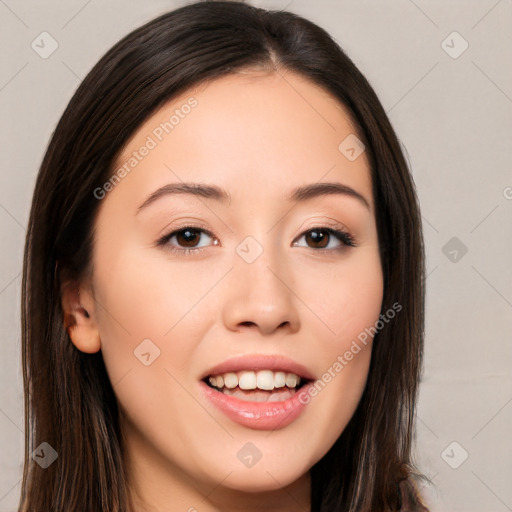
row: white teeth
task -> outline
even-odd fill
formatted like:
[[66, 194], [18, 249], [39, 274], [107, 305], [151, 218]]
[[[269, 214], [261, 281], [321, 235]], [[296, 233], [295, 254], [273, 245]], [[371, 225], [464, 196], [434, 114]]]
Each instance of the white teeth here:
[[258, 371], [256, 376], [257, 382], [257, 387], [262, 390], [270, 390], [270, 391], [274, 389], [274, 375], [272, 371], [268, 370], [264, 370], [262, 371]]
[[245, 390], [251, 390], [256, 389], [257, 385], [256, 375], [254, 371], [245, 371], [240, 373], [239, 378], [239, 384], [240, 389]]
[[275, 388], [281, 388], [285, 386], [286, 384], [286, 376], [285, 372], [276, 372], [274, 376], [274, 384]]
[[232, 389], [236, 387], [238, 384], [238, 378], [236, 374], [234, 373], [228, 373], [224, 374], [224, 384], [228, 389]]
[[286, 386], [292, 388], [298, 385], [300, 378], [294, 374], [290, 373], [287, 373], [286, 376]]
[[274, 372], [270, 370], [261, 370], [256, 372], [252, 371], [229, 372], [221, 375], [210, 376], [208, 380], [210, 384], [218, 389], [224, 389], [232, 390], [238, 387], [240, 390], [253, 390], [258, 389], [266, 391], [270, 391], [286, 387], [294, 389], [301, 383], [301, 378], [295, 374], [281, 371]]

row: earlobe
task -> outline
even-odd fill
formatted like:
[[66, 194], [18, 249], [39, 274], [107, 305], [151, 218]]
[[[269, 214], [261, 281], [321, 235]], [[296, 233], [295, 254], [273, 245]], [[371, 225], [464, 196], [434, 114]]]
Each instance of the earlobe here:
[[61, 302], [64, 318], [64, 326], [72, 343], [81, 351], [87, 353], [95, 353], [99, 351], [101, 347], [101, 342], [98, 329], [95, 320], [95, 308], [94, 299], [91, 293], [84, 287], [73, 281], [66, 281], [61, 287]]

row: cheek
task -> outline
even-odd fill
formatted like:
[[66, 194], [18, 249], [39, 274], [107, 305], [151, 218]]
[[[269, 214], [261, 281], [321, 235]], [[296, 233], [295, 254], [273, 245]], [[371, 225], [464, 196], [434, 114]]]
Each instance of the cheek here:
[[172, 335], [172, 331], [183, 319], [187, 322], [201, 301], [229, 269], [227, 263], [225, 269], [216, 264], [215, 268], [198, 260], [191, 256], [189, 262], [183, 261], [188, 256], [172, 257], [167, 258], [161, 249], [152, 250], [134, 245], [127, 244], [113, 252], [98, 253], [95, 274], [95, 287], [98, 291], [98, 302], [104, 306], [101, 317], [105, 328], [114, 321], [131, 333], [147, 337], [151, 335], [158, 337]]
[[[156, 446], [165, 447], [166, 455], [183, 462], [187, 455], [187, 443], [175, 439], [185, 440], [194, 435], [199, 436], [200, 426], [205, 424], [205, 411], [191, 396], [189, 391], [196, 382], [191, 379], [191, 370], [194, 366], [194, 354], [211, 321], [199, 300], [217, 279], [210, 271], [208, 276], [195, 272], [173, 271], [172, 265], [162, 257], [152, 259], [148, 252], [125, 247], [118, 250], [124, 255], [118, 259], [107, 258], [98, 252], [95, 270], [95, 289], [97, 293], [100, 332], [104, 362], [120, 407], [124, 414], [133, 443], [144, 442], [145, 437], [152, 439]], [[214, 423], [209, 427], [217, 434]]]
[[365, 387], [370, 363], [373, 338], [382, 307], [383, 289], [383, 278], [379, 254], [376, 248], [368, 247], [357, 251], [357, 256], [347, 258], [345, 264], [333, 265], [331, 271], [327, 273], [319, 267], [318, 272], [310, 271], [302, 274], [308, 276], [307, 293], [309, 307], [321, 321], [317, 329], [323, 334], [317, 338], [320, 344], [318, 356], [322, 359], [322, 373], [314, 388], [304, 399], [312, 404], [319, 424], [328, 425], [323, 441], [326, 451], [343, 430], [355, 411]]
[[334, 263], [327, 268], [325, 264], [311, 265], [305, 264], [299, 275], [304, 296], [308, 298], [304, 303], [316, 316], [322, 323], [322, 336], [327, 350], [341, 350], [361, 333], [374, 324], [378, 320], [382, 305], [383, 291], [383, 279], [379, 254], [377, 249], [373, 247], [359, 248], [355, 253], [342, 256], [344, 260]]
[[[131, 380], [147, 362], [150, 369], [163, 365], [172, 372], [177, 368], [184, 368], [200, 338], [205, 320], [200, 319], [194, 306], [205, 292], [199, 284], [200, 276], [173, 271], [172, 266], [162, 258], [151, 258], [150, 252], [125, 246], [117, 249], [117, 253], [98, 252], [96, 256], [95, 275], [95, 288], [97, 303], [97, 313], [103, 357], [112, 382], [115, 383], [133, 369]], [[145, 375], [142, 388], [158, 387], [159, 383], [152, 380]], [[186, 339], [187, 343], [178, 343], [180, 339]]]

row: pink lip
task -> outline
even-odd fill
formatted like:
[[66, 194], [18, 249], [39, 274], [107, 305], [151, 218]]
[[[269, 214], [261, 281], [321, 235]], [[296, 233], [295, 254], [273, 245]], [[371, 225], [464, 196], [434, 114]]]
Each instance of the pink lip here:
[[273, 430], [284, 428], [298, 418], [306, 405], [299, 398], [312, 383], [307, 383], [297, 392], [287, 400], [278, 402], [253, 402], [242, 400], [231, 395], [227, 395], [208, 386], [203, 380], [208, 376], [240, 371], [254, 371], [263, 370], [282, 371], [296, 374], [304, 380], [312, 381], [316, 379], [311, 372], [302, 365], [282, 355], [269, 355], [256, 354], [233, 357], [211, 368], [208, 372], [204, 374], [200, 382], [200, 388], [207, 398], [221, 411], [229, 418], [240, 425], [259, 430]]
[[202, 376], [201, 379], [213, 375], [218, 375], [229, 372], [234, 372], [246, 370], [251, 370], [255, 371], [268, 369], [274, 371], [283, 371], [295, 374], [307, 380], [314, 380], [315, 378], [307, 368], [284, 356], [278, 355], [267, 355], [255, 354], [257, 355], [238, 356], [225, 361], [215, 366]]
[[297, 419], [308, 403], [302, 403], [299, 397], [305, 390], [309, 386], [314, 385], [311, 383], [305, 385], [289, 399], [279, 402], [251, 402], [239, 399], [233, 396], [227, 395], [210, 387], [202, 381], [200, 383], [201, 390], [209, 400], [229, 418], [239, 424], [257, 430], [277, 430], [285, 427]]

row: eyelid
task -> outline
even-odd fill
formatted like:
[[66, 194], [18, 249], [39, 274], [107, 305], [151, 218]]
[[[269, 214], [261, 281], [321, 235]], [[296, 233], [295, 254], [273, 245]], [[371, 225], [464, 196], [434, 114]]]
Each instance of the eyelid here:
[[[307, 229], [303, 229], [303, 227], [308, 221], [304, 222], [299, 229], [301, 230], [299, 236], [302, 236], [306, 233], [313, 230], [318, 229], [318, 230], [323, 229], [329, 231], [339, 232], [346, 236], [352, 242], [352, 246], [354, 247], [358, 246], [358, 240], [346, 226], [340, 222], [331, 218], [323, 219], [314, 221], [313, 225], [310, 225]], [[321, 251], [323, 249], [316, 249], [317, 251]]]
[[180, 232], [188, 228], [192, 230], [198, 231], [206, 234], [212, 238], [218, 240], [214, 233], [194, 221], [195, 222], [186, 222], [180, 225], [176, 226], [170, 231], [165, 233], [157, 240], [156, 245], [159, 246], [168, 246], [167, 249], [180, 253], [184, 253], [199, 252], [207, 247], [187, 248], [182, 248], [170, 246], [168, 242], [170, 239]]
[[191, 218], [177, 220], [177, 224], [172, 226], [172, 231], [169, 231], [169, 226], [173, 224], [172, 222], [166, 225], [160, 232], [164, 234], [158, 238], [164, 238], [178, 231], [188, 228], [200, 229], [211, 235], [212, 234], [205, 223], [197, 219]]
[[304, 225], [307, 224], [306, 222], [301, 225], [300, 230], [300, 234], [303, 234], [314, 229], [329, 229], [336, 230], [348, 233], [350, 233], [350, 231], [346, 226], [339, 222], [333, 219], [329, 219], [327, 220], [322, 220], [314, 221], [312, 225], [311, 225], [306, 229], [303, 228]]

